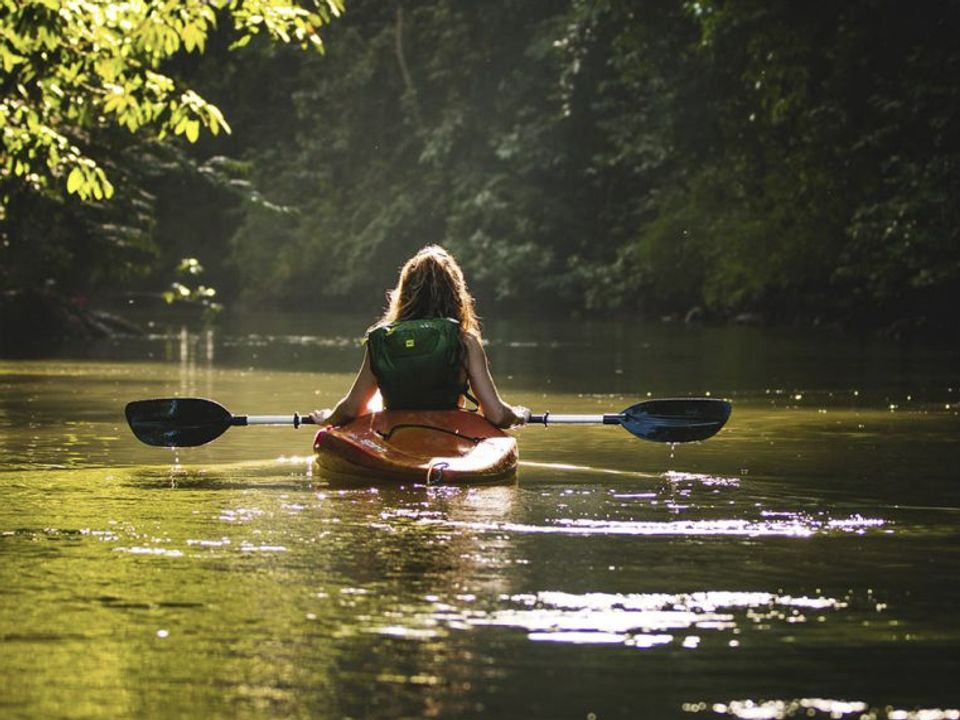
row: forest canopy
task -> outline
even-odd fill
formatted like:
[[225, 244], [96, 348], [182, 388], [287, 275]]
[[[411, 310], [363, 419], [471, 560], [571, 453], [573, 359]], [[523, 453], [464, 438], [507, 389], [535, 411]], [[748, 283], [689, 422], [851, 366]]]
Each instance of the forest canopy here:
[[[4, 208], [0, 283], [9, 288], [52, 280], [86, 294], [136, 286], [162, 289], [183, 257], [197, 257], [227, 302], [294, 305], [310, 300], [348, 306], [361, 297], [378, 301], [401, 261], [424, 243], [442, 242], [458, 255], [483, 302], [564, 311], [727, 318], [754, 312], [774, 321], [954, 325], [949, 308], [960, 287], [960, 212], [953, 197], [960, 186], [960, 45], [960, 3], [949, 0], [910, 4], [895, 0], [796, 3], [788, 0], [617, 1], [502, 0], [498, 4], [429, 0], [351, 2], [338, 20], [339, 4], [259, 2], [288, 10], [254, 22], [253, 2], [177, 3], [142, 3], [167, 12], [169, 46], [147, 32], [126, 35], [115, 55], [134, 61], [133, 81], [87, 53], [97, 44], [48, 19], [53, 7], [99, 4], [0, 1], [3, 9], [2, 189]], [[98, 78], [90, 90], [57, 94], [77, 71]], [[290, 46], [325, 46], [324, 56]]]
[[[342, 0], [322, 0], [308, 8], [290, 0], [186, 0], [109, 2], [104, 0], [0, 0], [0, 62], [3, 72], [0, 94], [0, 240], [3, 249], [2, 282], [6, 286], [64, 279], [79, 287], [113, 283], [150, 266], [150, 257], [159, 251], [155, 241], [156, 202], [146, 178], [160, 170], [171, 155], [162, 142], [170, 134], [196, 143], [202, 127], [214, 135], [231, 130], [220, 109], [184, 82], [175, 62], [181, 54], [202, 53], [211, 34], [230, 39], [229, 49], [245, 45], [262, 34], [274, 41], [323, 51], [319, 29], [342, 11]], [[125, 186], [112, 207], [107, 205], [121, 182]]]

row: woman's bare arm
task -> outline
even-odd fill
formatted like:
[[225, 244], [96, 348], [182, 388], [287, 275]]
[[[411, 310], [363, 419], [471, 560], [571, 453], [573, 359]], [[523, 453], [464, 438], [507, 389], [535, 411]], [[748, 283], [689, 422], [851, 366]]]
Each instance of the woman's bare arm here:
[[342, 398], [333, 410], [316, 410], [310, 414], [316, 424], [321, 425], [343, 425], [362, 414], [378, 389], [378, 383], [370, 365], [369, 352], [365, 350], [361, 367], [348, 394]]
[[502, 428], [525, 423], [531, 412], [523, 406], [511, 406], [504, 402], [498, 392], [489, 369], [489, 365], [486, 354], [478, 338], [470, 333], [465, 333], [464, 338], [467, 354], [467, 369], [469, 384], [479, 403], [482, 414], [493, 424]]

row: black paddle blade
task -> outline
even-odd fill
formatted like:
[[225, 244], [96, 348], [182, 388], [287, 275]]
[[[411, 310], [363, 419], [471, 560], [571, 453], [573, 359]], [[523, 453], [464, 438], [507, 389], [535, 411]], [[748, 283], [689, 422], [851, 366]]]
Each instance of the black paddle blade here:
[[202, 445], [218, 437], [231, 426], [233, 417], [224, 407], [214, 401], [198, 398], [173, 398], [134, 401], [127, 405], [125, 411], [127, 420], [135, 436], [146, 445], [164, 447], [189, 447]]
[[707, 398], [680, 398], [678, 399], [661, 399], [642, 402], [623, 411], [620, 423], [627, 430], [638, 437], [655, 442], [680, 443], [704, 440], [714, 435], [723, 427], [730, 415], [732, 408], [729, 402], [723, 400]]

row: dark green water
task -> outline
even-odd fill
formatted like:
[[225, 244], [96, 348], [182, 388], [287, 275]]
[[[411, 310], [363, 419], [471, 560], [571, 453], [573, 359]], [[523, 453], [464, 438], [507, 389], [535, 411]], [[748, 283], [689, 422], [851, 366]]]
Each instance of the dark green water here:
[[238, 428], [206, 447], [176, 452], [139, 445], [124, 425], [121, 409], [128, 400], [177, 394], [215, 397], [236, 413], [279, 414], [331, 405], [345, 390], [360, 356], [355, 341], [363, 322], [249, 318], [211, 333], [161, 332], [149, 339], [68, 349], [66, 359], [0, 362], [0, 716], [7, 718], [710, 718], [960, 718], [960, 624], [956, 616], [960, 591], [960, 380], [956, 353], [751, 329], [488, 323], [489, 351], [501, 390], [510, 401], [553, 412], [612, 412], [648, 396], [713, 394], [734, 401], [729, 427], [706, 443], [672, 448], [635, 440], [618, 428], [526, 428], [518, 431], [522, 464], [516, 483], [481, 488], [338, 489], [308, 474], [309, 430]]

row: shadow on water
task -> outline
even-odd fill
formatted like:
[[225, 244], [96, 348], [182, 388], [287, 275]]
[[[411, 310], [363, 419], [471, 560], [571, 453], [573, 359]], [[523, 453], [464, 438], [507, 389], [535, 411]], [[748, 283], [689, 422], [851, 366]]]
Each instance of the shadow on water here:
[[274, 477], [265, 478], [261, 480], [240, 478], [230, 475], [175, 473], [168, 475], [145, 473], [138, 473], [129, 479], [130, 486], [143, 489], [167, 490], [171, 489], [225, 491], [248, 490], [262, 490], [279, 492], [300, 491], [311, 488], [308, 482], [293, 481], [285, 482]]
[[135, 467], [124, 475], [124, 482], [131, 487], [147, 489], [168, 489], [230, 491], [249, 489], [276, 491], [303, 491], [312, 489], [314, 484], [309, 474], [309, 458], [293, 457], [270, 461], [253, 461], [214, 465], [207, 467], [192, 467], [176, 464], [166, 467]]

